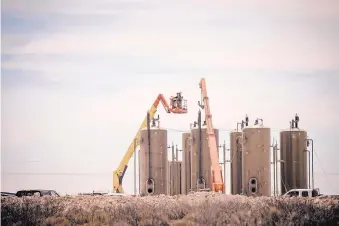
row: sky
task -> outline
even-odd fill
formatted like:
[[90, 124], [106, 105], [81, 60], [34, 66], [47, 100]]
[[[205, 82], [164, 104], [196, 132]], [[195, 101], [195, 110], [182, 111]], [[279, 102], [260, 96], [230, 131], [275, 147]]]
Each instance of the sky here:
[[[168, 144], [175, 143], [181, 149], [181, 131], [189, 130], [190, 123], [196, 120], [200, 95], [199, 82], [202, 77], [206, 79], [214, 127], [220, 129], [219, 140], [229, 145], [229, 131], [236, 128], [236, 124], [248, 114], [252, 123], [256, 117], [264, 119], [264, 125], [271, 128], [271, 138], [279, 139], [279, 130], [289, 128], [289, 122], [297, 112], [300, 117], [300, 128], [307, 130], [309, 138], [314, 139], [315, 159], [315, 184], [324, 194], [339, 194], [339, 172], [337, 142], [339, 131], [339, 2], [335, 0], [313, 1], [288, 1], [274, 2], [266, 0], [250, 1], [213, 0], [209, 1], [152, 1], [128, 0], [124, 1], [102, 0], [93, 1], [85, 0], [3, 0], [1, 7], [2, 56], [1, 97], [1, 191], [10, 191], [31, 188], [54, 189], [63, 194], [68, 193], [88, 192], [94, 190], [112, 190], [112, 172], [118, 165], [151, 105], [160, 92], [168, 98], [181, 90], [188, 103], [188, 113], [184, 115], [167, 114], [160, 106], [158, 111], [162, 127], [168, 129]], [[133, 193], [133, 158], [131, 160], [122, 185], [127, 193]]]

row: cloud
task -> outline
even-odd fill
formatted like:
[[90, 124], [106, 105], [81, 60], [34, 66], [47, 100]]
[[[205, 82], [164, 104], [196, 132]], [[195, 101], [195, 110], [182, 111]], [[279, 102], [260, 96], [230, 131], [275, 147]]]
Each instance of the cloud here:
[[147, 3], [137, 0], [123, 0], [125, 1], [117, 0], [119, 1], [102, 0], [94, 2], [89, 0], [75, 0], [71, 2], [66, 0], [62, 0], [58, 1], [56, 0], [52, 0], [48, 2], [41, 0], [26, 1], [14, 0], [3, 0], [3, 6], [7, 11], [14, 12], [18, 12], [31, 14], [44, 13], [61, 13], [68, 14], [87, 13], [94, 14], [100, 10], [118, 10], [139, 9], [150, 4], [156, 1], [148, 1]]
[[[309, 44], [301, 39], [297, 39], [290, 37], [276, 37], [275, 42], [269, 41], [265, 43], [258, 42], [250, 45], [249, 39], [242, 34], [240, 37], [230, 36], [227, 43], [223, 43], [222, 39], [226, 38], [226, 34], [221, 34], [220, 38], [213, 35], [199, 35], [194, 33], [180, 34], [153, 34], [146, 31], [134, 31], [121, 34], [85, 35], [61, 35], [41, 38], [28, 44], [21, 48], [7, 52], [9, 54], [20, 54], [20, 64], [29, 64], [34, 65], [36, 59], [31, 59], [28, 54], [37, 54], [41, 55], [52, 54], [67, 54], [67, 59], [71, 60], [80, 55], [101, 54], [102, 60], [109, 61], [103, 57], [112, 57], [111, 62], [115, 58], [126, 55], [136, 58], [146, 57], [147, 58], [157, 58], [170, 64], [194, 68], [200, 65], [206, 68], [225, 68], [229, 67], [248, 68], [267, 68], [276, 69], [285, 68], [294, 69], [311, 67], [317, 69], [337, 69], [338, 55], [335, 51], [329, 51], [326, 45], [321, 46], [320, 44], [309, 42]], [[16, 63], [15, 62], [4, 62], [4, 68], [9, 67], [6, 65]], [[281, 43], [280, 47], [276, 45], [277, 41]]]
[[[3, 52], [11, 54], [65, 54], [74, 56], [96, 54], [104, 54], [108, 57], [119, 57], [127, 54], [134, 58], [152, 57], [176, 66], [180, 65], [185, 67], [194, 68], [200, 65], [206, 68], [223, 68], [227, 67], [252, 68], [286, 68], [295, 69], [312, 67], [316, 69], [337, 69], [339, 60], [337, 39], [339, 35], [333, 28], [337, 27], [337, 20], [335, 7], [307, 3], [301, 15], [299, 10], [302, 5], [298, 3], [286, 3], [282, 5], [264, 4], [262, 8], [252, 4], [246, 5], [229, 1], [225, 6], [222, 2], [214, 1], [208, 8], [204, 2], [196, 3], [194, 9], [190, 6], [187, 11], [181, 8], [189, 6], [188, 2], [181, 3], [181, 7], [175, 2], [162, 5], [151, 1], [146, 3], [134, 2], [114, 2], [102, 1], [96, 2], [84, 1], [80, 8], [76, 3], [62, 2], [47, 4], [37, 2], [28, 6], [20, 5], [14, 2], [7, 2], [4, 8], [10, 11], [19, 12], [43, 13], [54, 12], [49, 22], [58, 33], [52, 33], [35, 38], [27, 44], [15, 48], [5, 47]], [[106, 13], [100, 10], [115, 10], [120, 13]], [[323, 19], [316, 21], [312, 20], [317, 16]], [[20, 60], [33, 64], [30, 59]], [[290, 13], [286, 13], [282, 9], [286, 9]], [[236, 9], [235, 13], [230, 9]], [[328, 27], [329, 21], [332, 26]]]

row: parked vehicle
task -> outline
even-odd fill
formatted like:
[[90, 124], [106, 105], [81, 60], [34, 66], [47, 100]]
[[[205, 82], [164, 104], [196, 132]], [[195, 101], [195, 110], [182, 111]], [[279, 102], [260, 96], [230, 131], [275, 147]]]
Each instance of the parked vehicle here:
[[8, 196], [16, 196], [16, 194], [15, 193], [5, 192], [1, 192], [1, 196], [3, 197]]
[[290, 190], [282, 196], [289, 197], [314, 197], [321, 196], [320, 192], [318, 188], [314, 188], [316, 189], [292, 189]]
[[17, 197], [30, 196], [41, 196], [39, 197], [46, 196], [53, 196], [58, 197], [60, 196], [56, 191], [52, 190], [43, 190], [37, 189], [34, 189], [30, 190], [23, 190], [17, 191], [16, 195]]

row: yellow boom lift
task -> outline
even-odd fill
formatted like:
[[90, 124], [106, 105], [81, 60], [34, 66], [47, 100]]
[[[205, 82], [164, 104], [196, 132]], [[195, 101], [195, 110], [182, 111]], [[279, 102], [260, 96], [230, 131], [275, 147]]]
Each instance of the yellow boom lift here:
[[216, 138], [212, 122], [212, 115], [210, 109], [209, 103], [209, 99], [207, 95], [207, 91], [205, 79], [203, 78], [202, 78], [199, 85], [201, 90], [202, 101], [203, 103], [198, 102], [199, 106], [203, 109], [205, 109], [205, 119], [207, 127], [207, 134], [208, 146], [210, 154], [211, 160], [212, 191], [217, 192], [223, 192], [224, 188], [223, 178], [222, 173], [222, 169], [220, 165], [219, 165], [217, 145]]
[[[122, 181], [125, 173], [127, 169], [129, 160], [131, 159], [134, 153], [136, 148], [139, 144], [140, 130], [147, 126], [147, 116], [146, 116], [132, 141], [119, 166], [113, 173], [113, 191], [117, 193], [124, 193], [122, 185]], [[149, 118], [153, 118], [157, 110], [157, 108], [160, 102], [162, 103], [167, 113], [183, 114], [187, 113], [187, 101], [183, 99], [183, 97], [180, 92], [175, 96], [170, 98], [170, 106], [167, 102], [163, 95], [159, 94], [155, 101], [152, 105], [149, 111]]]

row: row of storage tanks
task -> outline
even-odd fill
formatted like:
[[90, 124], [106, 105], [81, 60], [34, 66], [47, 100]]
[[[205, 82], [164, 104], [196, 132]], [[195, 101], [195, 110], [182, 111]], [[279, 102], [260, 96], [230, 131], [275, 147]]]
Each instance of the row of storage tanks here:
[[[212, 187], [211, 174], [211, 162], [208, 148], [206, 128], [203, 126], [200, 134], [200, 129], [196, 127], [191, 129], [191, 131], [182, 134], [182, 161], [168, 161], [167, 131], [161, 128], [151, 127], [149, 134], [147, 129], [141, 130], [140, 138], [139, 167], [139, 187], [141, 195], [154, 195], [167, 194], [171, 195], [184, 194], [201, 189], [208, 189]], [[252, 126], [247, 126], [238, 131], [230, 132], [231, 194], [240, 194], [249, 195], [268, 196], [272, 196], [271, 181], [271, 164], [275, 163], [277, 153], [273, 151], [273, 162], [271, 162], [271, 129], [262, 125], [257, 124]], [[295, 188], [306, 188], [309, 186], [307, 178], [307, 166], [306, 143], [307, 135], [306, 131], [296, 128], [280, 132], [280, 159], [280, 163], [281, 193], [284, 193], [290, 189]], [[217, 144], [219, 144], [219, 131], [215, 129]], [[151, 142], [147, 142], [149, 137]]]
[[[151, 127], [149, 133], [147, 129], [142, 129], [140, 132], [139, 170], [139, 191], [141, 195], [154, 195], [167, 194], [171, 195], [186, 194], [190, 191], [195, 191], [198, 189], [206, 189], [211, 188], [211, 162], [208, 148], [206, 128], [204, 125], [201, 129], [201, 133], [199, 127], [192, 128], [190, 132], [183, 133], [182, 138], [182, 161], [178, 161], [177, 155], [172, 161], [168, 161], [167, 129], [155, 127]], [[217, 141], [218, 144], [218, 130], [215, 130]], [[201, 183], [199, 179], [203, 179]], [[152, 141], [149, 144], [148, 140]]]

